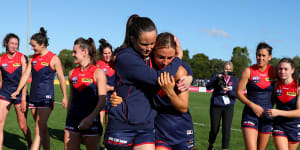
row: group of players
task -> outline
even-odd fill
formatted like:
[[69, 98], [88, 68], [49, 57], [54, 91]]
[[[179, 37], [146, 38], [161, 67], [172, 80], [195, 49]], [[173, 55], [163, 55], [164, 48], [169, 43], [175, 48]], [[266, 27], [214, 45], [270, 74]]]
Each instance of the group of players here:
[[[11, 105], [14, 104], [17, 113], [19, 125], [26, 138], [28, 146], [31, 150], [38, 150], [41, 146], [46, 150], [50, 149], [50, 141], [47, 122], [54, 105], [54, 87], [53, 82], [56, 73], [59, 80], [63, 96], [62, 103], [63, 108], [67, 108], [67, 112], [64, 141], [66, 149], [80, 149], [81, 139], [85, 144], [87, 149], [99, 149], [100, 139], [102, 133], [103, 109], [106, 114], [106, 130], [103, 141], [107, 149], [133, 149], [137, 150], [158, 149], [194, 149], [194, 135], [192, 119], [188, 109], [188, 88], [192, 81], [192, 71], [188, 64], [181, 61], [182, 51], [179, 43], [176, 37], [170, 33], [162, 33], [157, 36], [157, 28], [150, 18], [133, 15], [127, 21], [124, 43], [118, 48], [116, 57], [112, 57], [112, 46], [104, 40], [100, 40], [100, 52], [103, 58], [97, 62], [95, 44], [92, 38], [79, 38], [75, 40], [72, 55], [77, 66], [69, 72], [70, 93], [68, 99], [63, 69], [60, 59], [53, 53], [47, 49], [48, 39], [45, 29], [41, 27], [39, 32], [31, 36], [30, 43], [35, 54], [29, 59], [24, 55], [17, 51], [19, 47], [19, 39], [17, 35], [11, 33], [6, 35], [3, 41], [3, 45], [6, 49], [6, 53], [0, 58], [1, 72], [0, 109], [3, 110], [0, 116], [0, 149], [2, 149], [3, 141], [3, 131], [6, 118]], [[31, 139], [31, 133], [26, 121], [28, 107], [35, 121], [35, 129], [33, 141]], [[27, 80], [32, 76], [30, 94], [27, 94]]]
[[[115, 150], [122, 149], [147, 150], [194, 149], [194, 132], [192, 120], [188, 107], [188, 88], [192, 80], [192, 70], [185, 62], [180, 60], [182, 52], [178, 39], [170, 33], [160, 33], [157, 37], [157, 28], [150, 18], [131, 15], [127, 21], [125, 38], [123, 44], [115, 50], [117, 57], [112, 57], [112, 46], [104, 40], [100, 40], [100, 52], [103, 58], [97, 62], [95, 44], [92, 38], [79, 38], [75, 40], [72, 53], [76, 67], [69, 72], [70, 94], [68, 101], [62, 65], [59, 58], [53, 53], [47, 49], [48, 39], [46, 32], [43, 27], [37, 34], [32, 35], [30, 43], [34, 52], [33, 57], [29, 59], [18, 51], [19, 39], [16, 34], [8, 34], [3, 41], [3, 45], [6, 49], [6, 53], [0, 59], [1, 74], [0, 107], [2, 111], [0, 115], [0, 149], [2, 149], [3, 141], [3, 130], [7, 114], [11, 105], [14, 104], [18, 119], [19, 125], [31, 150], [38, 150], [42, 145], [45, 150], [50, 149], [50, 140], [48, 131], [47, 122], [54, 105], [54, 77], [56, 72], [63, 95], [62, 106], [67, 109], [67, 114], [64, 139], [65, 149], [80, 149], [80, 143], [83, 138], [87, 149], [99, 149], [100, 137], [102, 133], [104, 114], [107, 114], [105, 118], [106, 128], [103, 141], [107, 149]], [[256, 54], [257, 64], [245, 69], [242, 74], [237, 86], [237, 96], [245, 105], [242, 120], [242, 125], [246, 149], [266, 149], [270, 134], [273, 133], [275, 145], [279, 149], [296, 149], [300, 138], [300, 119], [299, 84], [295, 65], [291, 59], [283, 58], [275, 69], [268, 64], [272, 56], [272, 47], [265, 43], [259, 43]], [[30, 108], [35, 122], [35, 134], [32, 142], [31, 133], [26, 122], [27, 108]], [[32, 80], [30, 92], [30, 97], [28, 97], [26, 83], [31, 74]], [[247, 87], [247, 95], [242, 94]], [[272, 109], [275, 102], [277, 109]]]
[[[282, 58], [279, 62], [278, 66], [272, 66], [268, 64], [272, 57], [272, 47], [266, 43], [259, 43], [256, 52], [256, 57], [257, 63], [244, 70], [238, 83], [237, 88], [237, 96], [245, 105], [242, 116], [241, 124], [245, 142], [246, 149], [251, 150], [266, 150], [271, 133], [276, 147], [278, 150], [296, 150], [300, 140], [300, 100], [299, 93], [300, 91], [298, 74], [296, 70], [295, 64], [291, 58]], [[242, 90], [247, 89], [247, 94], [245, 95]], [[276, 108], [272, 108], [275, 103]]]

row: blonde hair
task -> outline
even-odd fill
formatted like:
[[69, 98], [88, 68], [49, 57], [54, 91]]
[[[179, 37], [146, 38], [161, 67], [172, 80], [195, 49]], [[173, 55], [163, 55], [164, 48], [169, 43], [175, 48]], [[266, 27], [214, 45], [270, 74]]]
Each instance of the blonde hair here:
[[229, 65], [232, 69], [233, 72], [234, 66], [233, 68], [233, 63], [230, 61], [225, 61], [224, 64], [223, 68], [225, 68], [226, 65]]

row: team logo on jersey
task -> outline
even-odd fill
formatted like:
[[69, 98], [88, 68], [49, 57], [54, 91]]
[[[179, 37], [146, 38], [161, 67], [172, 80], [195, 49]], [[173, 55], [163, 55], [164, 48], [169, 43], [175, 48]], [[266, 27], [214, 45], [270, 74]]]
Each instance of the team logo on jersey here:
[[13, 67], [18, 67], [22, 65], [19, 63], [15, 63], [14, 62]]
[[260, 79], [258, 76], [254, 76], [253, 78], [252, 76], [252, 81], [256, 83], [257, 83], [261, 80]]
[[75, 77], [72, 78], [72, 84], [76, 84], [78, 79], [79, 78], [75, 76]]
[[294, 92], [287, 92], [287, 95], [290, 96], [296, 96], [296, 93]]
[[280, 89], [276, 89], [276, 96], [281, 96], [282, 94], [282, 90]]
[[187, 135], [192, 135], [193, 134], [193, 130], [188, 130], [186, 131]]
[[50, 65], [46, 62], [41, 62], [41, 65], [45, 66], [49, 66]]
[[107, 73], [107, 69], [105, 67], [103, 70], [105, 73], [106, 74]]
[[2, 64], [2, 66], [1, 67], [5, 69], [7, 69], [8, 65], [9, 64]]
[[32, 63], [33, 66], [35, 66], [37, 62], [35, 59]]
[[93, 83], [93, 80], [88, 78], [82, 78], [82, 82], [91, 83]]
[[53, 97], [50, 95], [46, 95], [46, 99], [51, 99]]

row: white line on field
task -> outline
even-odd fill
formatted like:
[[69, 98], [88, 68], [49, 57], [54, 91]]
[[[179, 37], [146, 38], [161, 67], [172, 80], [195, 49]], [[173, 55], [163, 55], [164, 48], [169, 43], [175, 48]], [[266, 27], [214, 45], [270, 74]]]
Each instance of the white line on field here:
[[60, 102], [53, 102], [57, 104], [63, 104]]
[[[193, 124], [195, 125], [202, 126], [210, 126], [202, 123], [200, 123], [194, 122]], [[241, 132], [241, 131], [242, 130], [238, 129], [231, 128], [232, 131], [236, 131]], [[54, 102], [57, 104], [63, 104], [60, 102]], [[222, 127], [221, 126], [221, 128], [222, 128]]]
[[[210, 126], [202, 123], [200, 123], [194, 122], [193, 124], [195, 125], [202, 126]], [[242, 130], [238, 129], [231, 128], [232, 131], [236, 131], [241, 132], [241, 131]], [[221, 126], [221, 128], [222, 128], [222, 127]]]

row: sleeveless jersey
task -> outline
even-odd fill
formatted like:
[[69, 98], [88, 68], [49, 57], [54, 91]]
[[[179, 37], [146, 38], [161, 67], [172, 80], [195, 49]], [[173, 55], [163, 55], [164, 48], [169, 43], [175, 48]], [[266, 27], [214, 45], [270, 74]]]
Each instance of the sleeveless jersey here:
[[111, 84], [111, 79], [112, 81], [115, 74], [115, 72], [114, 67], [112, 63], [107, 63], [102, 60], [99, 60], [97, 63], [97, 64], [101, 70], [102, 69], [105, 73], [107, 78], [107, 84], [111, 85], [115, 84], [112, 82]]
[[[2, 55], [1, 58], [0, 65], [2, 77], [2, 87], [0, 90], [0, 97], [1, 95], [10, 96], [17, 89], [22, 73], [22, 66], [21, 59], [23, 55], [22, 53], [18, 52], [16, 52], [15, 56], [12, 58], [8, 58], [8, 55], [6, 54]], [[19, 99], [21, 96], [21, 91], [18, 97]]]
[[274, 77], [273, 68], [272, 66], [268, 65], [265, 71], [261, 71], [256, 67], [258, 66], [254, 65], [250, 67], [250, 78], [246, 87], [247, 89], [247, 98], [253, 102], [263, 107], [270, 108], [272, 107], [271, 97], [272, 95], [273, 87], [272, 82]]
[[[192, 135], [193, 137], [193, 127], [192, 118], [190, 114], [189, 110], [185, 113], [182, 114], [175, 109], [170, 100], [163, 90], [159, 90], [154, 99], [158, 114], [155, 121], [156, 136], [156, 140], [160, 140], [166, 142], [171, 145], [175, 145], [181, 143], [181, 142], [190, 140], [190, 136]], [[170, 74], [171, 75], [175, 76], [176, 73], [178, 68], [172, 70], [168, 70]]]
[[70, 80], [72, 91], [72, 98], [69, 111], [68, 113], [67, 120], [79, 121], [78, 122], [78, 123], [87, 116], [92, 113], [98, 103], [98, 92], [96, 84], [96, 82], [94, 79], [94, 73], [95, 71], [98, 67], [94, 65], [90, 65], [88, 69], [81, 71], [80, 67], [75, 68], [71, 76], [71, 82]]
[[50, 63], [52, 59], [55, 54], [49, 51], [48, 52], [48, 53], [43, 56], [42, 56], [35, 54], [32, 59], [31, 61], [32, 69], [32, 80], [30, 94], [30, 101], [33, 102], [40, 102], [46, 100], [54, 100], [54, 85], [55, 69], [54, 71], [52, 67], [51, 69]]
[[[279, 81], [276, 87], [275, 92], [275, 98], [276, 108], [280, 110], [284, 110], [288, 111], [297, 109], [297, 95], [298, 97], [297, 88], [297, 83], [294, 81], [286, 85]], [[293, 124], [297, 123], [300, 124], [300, 118], [292, 118], [282, 117], [278, 116], [280, 117], [275, 117], [275, 125], [276, 123], [285, 124]]]

